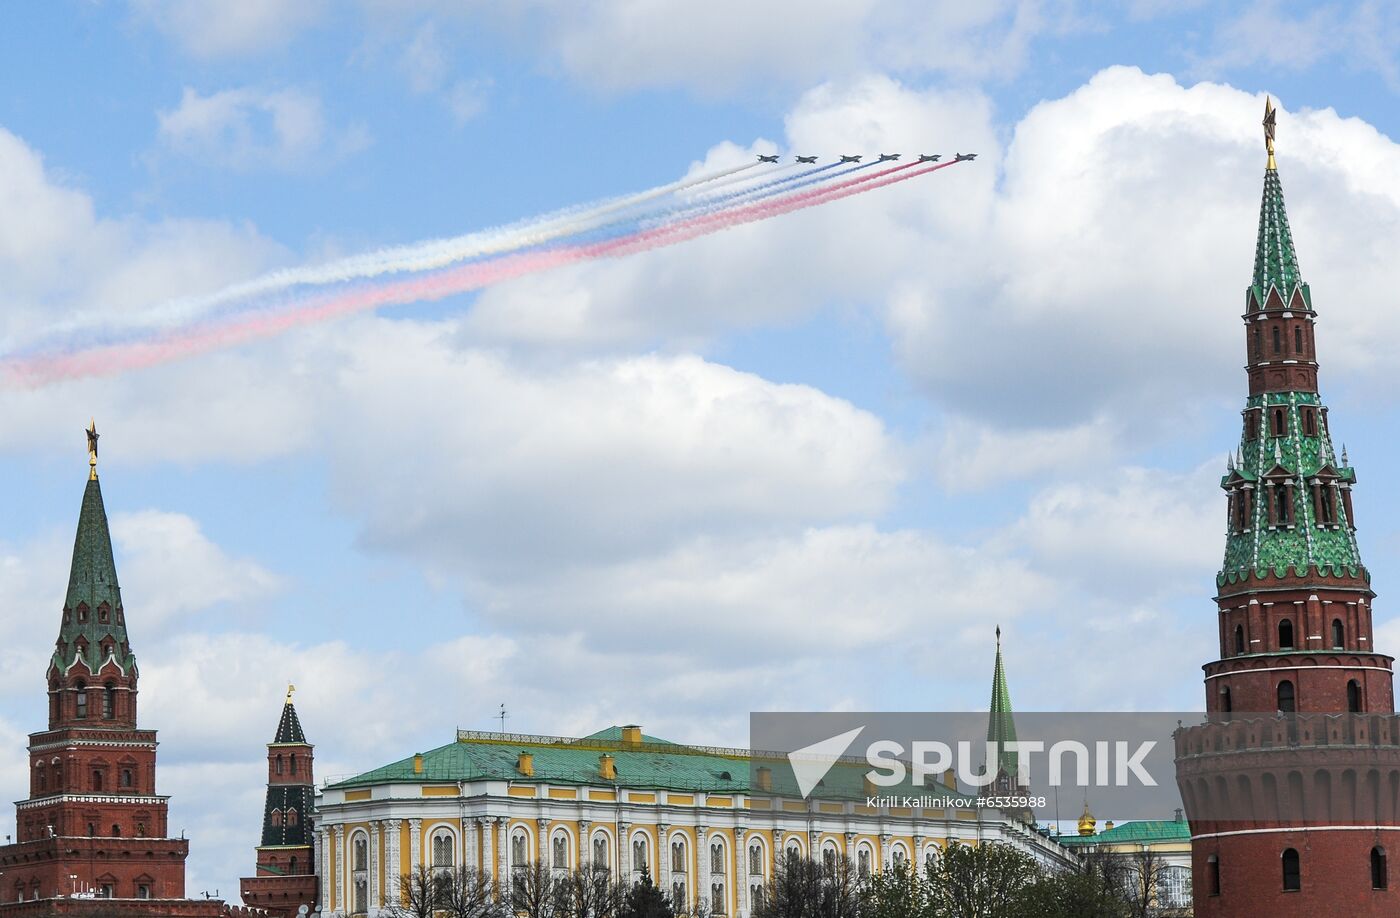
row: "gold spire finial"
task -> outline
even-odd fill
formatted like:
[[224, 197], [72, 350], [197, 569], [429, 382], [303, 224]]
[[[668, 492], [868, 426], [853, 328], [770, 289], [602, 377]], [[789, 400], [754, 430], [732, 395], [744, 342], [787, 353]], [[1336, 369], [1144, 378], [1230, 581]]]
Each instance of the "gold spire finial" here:
[[1266, 149], [1268, 154], [1267, 169], [1271, 171], [1276, 171], [1276, 165], [1274, 153], [1276, 110], [1270, 97], [1266, 96], [1265, 116], [1262, 123], [1264, 128]]
[[96, 471], [98, 450], [98, 445], [99, 435], [95, 426], [95, 419], [92, 419], [89, 427], [86, 431], [90, 470], [90, 480], [96, 480], [98, 476]]
[[296, 689], [294, 685], [289, 683], [287, 688], [285, 704], [292, 704], [292, 697]]

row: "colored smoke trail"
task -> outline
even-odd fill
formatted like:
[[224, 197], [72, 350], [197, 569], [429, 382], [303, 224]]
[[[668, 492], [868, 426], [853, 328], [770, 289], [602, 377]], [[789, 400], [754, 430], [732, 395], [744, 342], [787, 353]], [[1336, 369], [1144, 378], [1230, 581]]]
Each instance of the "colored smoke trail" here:
[[923, 164], [910, 163], [809, 190], [695, 215], [613, 238], [589, 243], [532, 249], [422, 273], [415, 277], [366, 283], [344, 289], [305, 294], [283, 311], [242, 314], [161, 333], [148, 340], [98, 346], [67, 353], [37, 355], [0, 363], [0, 382], [33, 386], [64, 379], [111, 374], [141, 368], [281, 333], [290, 329], [384, 306], [433, 301], [561, 266], [640, 253], [675, 244], [730, 228], [813, 207], [935, 172], [957, 163], [953, 161], [917, 168]]

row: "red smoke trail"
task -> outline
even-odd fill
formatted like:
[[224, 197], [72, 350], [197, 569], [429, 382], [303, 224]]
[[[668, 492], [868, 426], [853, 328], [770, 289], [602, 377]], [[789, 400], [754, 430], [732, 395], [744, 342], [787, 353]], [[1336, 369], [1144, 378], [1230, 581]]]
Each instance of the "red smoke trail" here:
[[598, 243], [537, 250], [464, 265], [429, 275], [313, 297], [287, 312], [247, 316], [234, 321], [199, 326], [166, 334], [152, 341], [103, 346], [71, 353], [30, 357], [2, 367], [5, 383], [34, 386], [63, 379], [112, 374], [146, 367], [284, 332], [290, 329], [381, 306], [430, 301], [500, 283], [546, 269], [598, 258], [623, 256], [667, 246], [732, 227], [804, 209], [914, 178], [954, 165], [955, 161], [919, 168], [914, 162], [821, 188], [707, 214]]

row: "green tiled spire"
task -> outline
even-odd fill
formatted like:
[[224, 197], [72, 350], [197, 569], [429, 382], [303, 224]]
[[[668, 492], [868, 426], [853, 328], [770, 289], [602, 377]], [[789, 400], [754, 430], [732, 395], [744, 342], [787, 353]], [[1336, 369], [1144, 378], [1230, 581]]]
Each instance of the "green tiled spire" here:
[[53, 662], [63, 672], [76, 660], [80, 648], [86, 647], [86, 661], [93, 671], [99, 670], [105, 659], [102, 650], [104, 644], [109, 645], [119, 667], [128, 672], [134, 664], [134, 656], [130, 654], [110, 534], [99, 482], [94, 472], [87, 483], [81, 507], [73, 552], [60, 635]]
[[1287, 216], [1281, 183], [1277, 169], [1269, 168], [1265, 175], [1252, 284], [1257, 303], [1263, 305], [1271, 286], [1276, 287], [1286, 304], [1294, 288], [1302, 283], [1297, 255]]
[[996, 655], [987, 736], [987, 742], [997, 744], [997, 771], [1013, 778], [1018, 774], [1016, 753], [1006, 748], [1006, 744], [1016, 742], [1016, 734], [1009, 689], [1007, 684], [1000, 643], [1001, 632], [998, 626], [996, 632]]

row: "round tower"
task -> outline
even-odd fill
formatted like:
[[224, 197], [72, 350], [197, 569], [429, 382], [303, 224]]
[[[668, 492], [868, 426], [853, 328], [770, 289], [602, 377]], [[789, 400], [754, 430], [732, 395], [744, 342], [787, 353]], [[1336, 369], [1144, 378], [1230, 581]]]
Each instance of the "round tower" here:
[[1192, 832], [1195, 915], [1239, 918], [1331, 914], [1376, 916], [1400, 914], [1400, 890], [1391, 882], [1388, 857], [1400, 841], [1400, 725], [1394, 715], [1392, 658], [1373, 648], [1371, 581], [1357, 548], [1353, 490], [1358, 478], [1344, 451], [1335, 450], [1326, 407], [1319, 396], [1314, 312], [1310, 289], [1301, 277], [1274, 155], [1275, 109], [1267, 101], [1264, 125], [1268, 153], [1255, 263], [1243, 317], [1249, 388], [1238, 447], [1232, 450], [1221, 485], [1226, 494], [1226, 550], [1217, 585], [1219, 659], [1204, 665], [1208, 723], [1177, 732], [1177, 774]]

